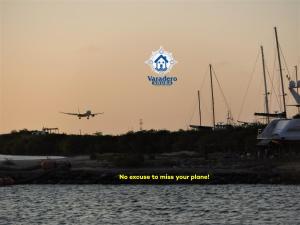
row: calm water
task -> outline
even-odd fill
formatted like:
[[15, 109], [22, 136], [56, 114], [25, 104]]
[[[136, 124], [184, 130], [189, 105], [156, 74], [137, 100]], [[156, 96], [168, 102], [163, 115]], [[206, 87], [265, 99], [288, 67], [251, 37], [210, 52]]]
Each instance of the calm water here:
[[72, 185], [29, 185], [25, 186], [0, 187], [0, 224], [6, 225], [13, 224], [118, 224], [126, 225], [157, 224], [270, 224], [300, 224], [300, 186], [236, 185], [221, 185], [209, 186], [197, 185], [145, 186], [141, 185], [133, 186], [121, 185], [117, 186], [109, 185], [88, 185], [84, 186]]
[[57, 156], [34, 156], [18, 155], [8, 155], [0, 154], [0, 161], [7, 160], [7, 159], [12, 160], [32, 160], [49, 159], [62, 159], [65, 157]]

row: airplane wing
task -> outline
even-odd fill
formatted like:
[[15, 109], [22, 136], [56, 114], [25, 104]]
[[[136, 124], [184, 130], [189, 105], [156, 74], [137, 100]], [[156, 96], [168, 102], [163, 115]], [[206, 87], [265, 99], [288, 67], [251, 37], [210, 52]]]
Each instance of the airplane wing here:
[[94, 115], [104, 114], [104, 112], [100, 112], [102, 113], [92, 113], [92, 115], [93, 115], [96, 116]]
[[73, 115], [78, 116], [80, 114], [76, 113], [72, 113], [60, 112], [61, 113], [69, 115]]
[[296, 104], [292, 105], [288, 105], [286, 106], [291, 106], [300, 107], [300, 104]]

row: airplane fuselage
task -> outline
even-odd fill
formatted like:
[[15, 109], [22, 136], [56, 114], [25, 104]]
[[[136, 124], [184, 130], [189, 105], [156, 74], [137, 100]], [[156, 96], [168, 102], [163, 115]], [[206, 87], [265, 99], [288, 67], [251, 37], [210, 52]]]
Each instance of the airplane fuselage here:
[[88, 110], [84, 113], [81, 113], [77, 115], [80, 120], [82, 117], [87, 117], [85, 118], [89, 119], [89, 117], [94, 117], [94, 113], [93, 115], [90, 110]]

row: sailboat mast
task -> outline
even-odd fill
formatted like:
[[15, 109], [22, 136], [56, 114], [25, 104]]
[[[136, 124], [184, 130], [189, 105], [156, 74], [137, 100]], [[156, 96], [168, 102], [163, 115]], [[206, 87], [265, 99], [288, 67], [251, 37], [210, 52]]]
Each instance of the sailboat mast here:
[[268, 94], [267, 85], [266, 77], [265, 68], [265, 64], [264, 55], [263, 46], [261, 46], [262, 61], [263, 69], [264, 84], [265, 92], [265, 105], [266, 113], [268, 114], [267, 117], [267, 123], [269, 123], [270, 122], [269, 111]]
[[[295, 67], [295, 72], [296, 84], [298, 84], [298, 73], [297, 69], [298, 71], [297, 64]], [[298, 85], [297, 86], [297, 92], [299, 95], [298, 89]]]
[[201, 107], [200, 96], [200, 92], [198, 89], [198, 100], [199, 114], [199, 125], [201, 126], [202, 125], [201, 116]]
[[[295, 69], [295, 75], [297, 88], [296, 91], [297, 89], [297, 94], [299, 94], [299, 92], [298, 88], [299, 90], [298, 85], [298, 68], [296, 64]], [[300, 113], [300, 109], [298, 106], [298, 113]]]
[[215, 115], [214, 100], [214, 96], [213, 87], [212, 72], [212, 65], [210, 64], [209, 63], [210, 73], [211, 89], [212, 106], [213, 118], [213, 128], [215, 128]]
[[285, 94], [283, 80], [282, 70], [281, 61], [280, 54], [279, 43], [278, 38], [277, 29], [275, 26], [274, 28], [276, 40], [277, 51], [278, 57], [279, 66], [280, 72], [281, 83], [282, 95], [283, 101], [284, 113], [283, 111], [284, 115], [284, 118], [286, 118], [286, 107]]

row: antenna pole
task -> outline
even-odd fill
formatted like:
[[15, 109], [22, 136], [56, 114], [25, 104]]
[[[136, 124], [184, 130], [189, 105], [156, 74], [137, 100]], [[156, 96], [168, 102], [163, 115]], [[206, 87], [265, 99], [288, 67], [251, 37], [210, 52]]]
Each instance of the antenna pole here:
[[282, 71], [281, 60], [280, 56], [279, 43], [278, 38], [277, 29], [275, 26], [274, 28], [276, 40], [276, 44], [278, 56], [279, 67], [280, 71], [281, 84], [282, 94], [283, 101], [284, 113], [283, 111], [284, 115], [284, 118], [286, 118], [286, 107], [285, 94], [284, 87], [283, 78]]
[[265, 92], [265, 105], [266, 113], [268, 114], [267, 117], [267, 123], [269, 123], [270, 122], [269, 111], [268, 94], [267, 85], [266, 77], [265, 68], [265, 64], [264, 55], [263, 46], [261, 46], [262, 61], [263, 69], [264, 84]]
[[200, 92], [198, 89], [198, 100], [199, 114], [199, 125], [201, 126], [202, 125], [201, 116], [201, 107], [200, 96]]
[[143, 129], [143, 120], [141, 118], [139, 121], [140, 129], [141, 132]]
[[230, 123], [230, 114], [228, 110], [227, 112], [227, 125], [231, 124]]
[[210, 73], [211, 89], [212, 106], [213, 118], [213, 128], [215, 128], [215, 115], [214, 100], [213, 86], [212, 73], [212, 65], [210, 64], [209, 63]]
[[227, 112], [227, 125], [232, 125], [233, 121], [232, 114], [231, 116], [231, 112], [229, 109]]

